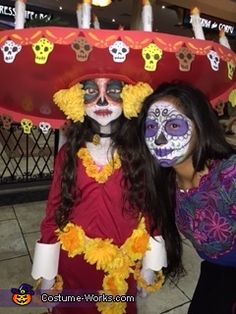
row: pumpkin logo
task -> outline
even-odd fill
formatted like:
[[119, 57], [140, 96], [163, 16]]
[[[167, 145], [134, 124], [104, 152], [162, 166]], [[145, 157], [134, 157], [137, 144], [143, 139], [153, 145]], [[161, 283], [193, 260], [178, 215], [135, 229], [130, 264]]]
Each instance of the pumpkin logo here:
[[34, 295], [34, 291], [31, 289], [33, 288], [31, 285], [24, 283], [20, 285], [18, 289], [16, 288], [12, 288], [11, 291], [13, 295], [12, 296], [12, 301], [16, 304], [22, 306], [28, 305], [32, 300], [32, 295]]

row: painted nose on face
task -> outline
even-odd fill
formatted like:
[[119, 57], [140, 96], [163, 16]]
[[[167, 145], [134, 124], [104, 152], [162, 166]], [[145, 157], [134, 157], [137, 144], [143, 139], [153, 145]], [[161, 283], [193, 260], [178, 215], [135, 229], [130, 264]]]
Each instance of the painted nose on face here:
[[104, 98], [99, 98], [98, 102], [97, 100], [97, 105], [102, 107], [103, 106], [107, 106], [108, 104], [106, 97], [102, 97]]
[[159, 137], [155, 139], [155, 144], [158, 145], [163, 145], [167, 143], [168, 142], [164, 134], [163, 133], [162, 131], [159, 136], [157, 136]]

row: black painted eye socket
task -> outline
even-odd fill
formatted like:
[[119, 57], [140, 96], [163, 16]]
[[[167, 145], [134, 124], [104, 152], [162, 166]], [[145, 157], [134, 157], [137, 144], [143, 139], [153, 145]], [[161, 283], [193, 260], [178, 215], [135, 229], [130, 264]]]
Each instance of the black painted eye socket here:
[[80, 45], [78, 43], [74, 43], [73, 45], [74, 49], [79, 50], [80, 49]]
[[89, 45], [85, 45], [84, 48], [84, 50], [89, 51], [90, 50], [90, 46]]

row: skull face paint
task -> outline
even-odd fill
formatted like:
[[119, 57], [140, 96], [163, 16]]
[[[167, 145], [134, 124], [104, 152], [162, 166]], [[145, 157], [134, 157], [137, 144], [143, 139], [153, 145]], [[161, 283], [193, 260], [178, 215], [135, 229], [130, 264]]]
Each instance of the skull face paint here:
[[163, 100], [159, 100], [152, 105], [149, 109], [145, 123], [145, 141], [151, 153], [162, 167], [170, 167], [180, 163], [184, 160], [187, 155], [193, 132], [193, 125], [191, 120], [173, 106], [171, 102]]
[[87, 115], [96, 121], [102, 126], [106, 126], [112, 121], [116, 119], [121, 115], [122, 111], [122, 100], [120, 96], [122, 89], [123, 85], [121, 81], [118, 81], [105, 78], [98, 78], [98, 79], [83, 81], [83, 89], [85, 90], [85, 94], [84, 98], [85, 102], [85, 111]]

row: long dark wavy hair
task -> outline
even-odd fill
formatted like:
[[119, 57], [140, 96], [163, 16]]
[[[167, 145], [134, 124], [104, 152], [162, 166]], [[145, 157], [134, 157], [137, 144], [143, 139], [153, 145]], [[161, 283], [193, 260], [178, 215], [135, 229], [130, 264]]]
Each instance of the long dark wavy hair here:
[[193, 150], [192, 157], [194, 168], [196, 172], [203, 170], [205, 165], [211, 160], [227, 158], [235, 152], [231, 145], [226, 142], [223, 131], [215, 113], [207, 99], [200, 91], [189, 85], [178, 82], [161, 84], [151, 95], [146, 98], [141, 112], [138, 118], [139, 132], [139, 138], [141, 139], [143, 151], [146, 160], [145, 167], [145, 172], [148, 176], [146, 188], [149, 194], [149, 198], [152, 204], [156, 204], [157, 210], [152, 211], [152, 217], [161, 228], [162, 235], [165, 240], [167, 250], [169, 267], [177, 270], [177, 274], [183, 270], [180, 262], [182, 251], [181, 239], [175, 223], [176, 189], [176, 174], [174, 169], [170, 167], [161, 167], [150, 153], [145, 143], [145, 123], [148, 111], [151, 105], [158, 100], [167, 100], [174, 101], [174, 103], [194, 124], [196, 131], [196, 136], [197, 142]]
[[[144, 198], [144, 183], [141, 158], [142, 158], [140, 145], [137, 136], [137, 119], [128, 120], [122, 114], [118, 119], [112, 122], [111, 129], [111, 134], [112, 144], [111, 148], [112, 154], [116, 150], [120, 156], [124, 180], [120, 183], [124, 186], [124, 211], [129, 211], [129, 213], [138, 217], [140, 210], [145, 207]], [[78, 162], [77, 152], [80, 148], [85, 146], [85, 142], [91, 142], [94, 135], [100, 132], [98, 123], [94, 120], [86, 116], [83, 123], [78, 122], [71, 124], [67, 131], [67, 136], [68, 140], [65, 146], [65, 155], [64, 164], [62, 168], [61, 191], [61, 203], [56, 213], [56, 221], [58, 226], [62, 229], [68, 222], [75, 199], [79, 203], [80, 196], [80, 192], [77, 187], [75, 191], [77, 161]], [[126, 208], [127, 200], [129, 203], [129, 209]]]

